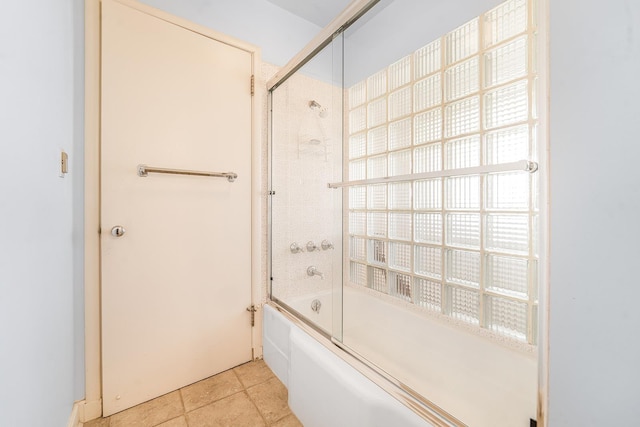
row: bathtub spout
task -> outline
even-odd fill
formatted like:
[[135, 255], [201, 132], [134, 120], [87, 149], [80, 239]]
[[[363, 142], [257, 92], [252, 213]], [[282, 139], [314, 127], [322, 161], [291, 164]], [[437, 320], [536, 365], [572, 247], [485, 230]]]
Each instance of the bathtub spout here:
[[318, 275], [322, 279], [324, 279], [324, 277], [323, 273], [318, 270], [315, 266], [309, 266], [307, 269], [307, 275], [310, 276]]

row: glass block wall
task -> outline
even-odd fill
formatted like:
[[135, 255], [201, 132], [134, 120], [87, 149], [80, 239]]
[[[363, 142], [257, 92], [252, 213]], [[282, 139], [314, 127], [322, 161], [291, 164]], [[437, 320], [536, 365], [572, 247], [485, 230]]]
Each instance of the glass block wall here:
[[[349, 279], [351, 284], [370, 288], [416, 305], [489, 330], [513, 340], [535, 344], [537, 303], [537, 250], [538, 198], [536, 173], [507, 172], [476, 175], [464, 175], [348, 187]], [[526, 159], [536, 160], [536, 101], [535, 25], [526, 0], [509, 0], [350, 87], [347, 92], [348, 176], [350, 181], [508, 163]]]

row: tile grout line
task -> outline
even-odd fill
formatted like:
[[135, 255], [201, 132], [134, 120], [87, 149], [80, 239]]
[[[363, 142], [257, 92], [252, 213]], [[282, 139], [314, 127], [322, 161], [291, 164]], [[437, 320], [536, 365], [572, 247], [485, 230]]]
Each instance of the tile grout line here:
[[[242, 385], [244, 394], [246, 395], [248, 399], [254, 407], [264, 422], [265, 426], [269, 426], [266, 419], [251, 397], [248, 392], [247, 390], [248, 390], [244, 383], [238, 374], [235, 370], [235, 368], [231, 369], [241, 384]], [[253, 362], [248, 362], [251, 363]]]
[[266, 419], [262, 412], [258, 407], [245, 388], [244, 392], [247, 397], [251, 403], [252, 404], [253, 404], [258, 413], [264, 422], [265, 427], [266, 426], [269, 426], [269, 424]]

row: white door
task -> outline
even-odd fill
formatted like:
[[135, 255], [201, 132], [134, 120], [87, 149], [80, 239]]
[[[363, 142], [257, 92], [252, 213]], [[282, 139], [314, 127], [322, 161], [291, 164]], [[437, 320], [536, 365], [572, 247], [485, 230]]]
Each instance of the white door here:
[[[103, 409], [106, 416], [197, 381], [252, 359], [250, 313], [246, 310], [251, 304], [251, 53], [228, 45], [113, 0], [102, 0], [101, 173], [102, 326]], [[238, 173], [235, 183], [222, 178], [150, 173], [146, 178], [137, 175], [138, 164], [165, 168]], [[113, 226], [121, 226], [126, 230], [119, 238], [111, 234]]]

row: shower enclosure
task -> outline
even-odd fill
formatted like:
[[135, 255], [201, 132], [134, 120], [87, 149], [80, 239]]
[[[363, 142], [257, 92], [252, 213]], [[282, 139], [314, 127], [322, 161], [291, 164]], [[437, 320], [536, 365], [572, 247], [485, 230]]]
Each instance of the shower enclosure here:
[[538, 279], [544, 270], [543, 197], [540, 190], [545, 171], [540, 123], [538, 52], [538, 14], [534, 0], [436, 2], [406, 1], [354, 2], [344, 22], [302, 60], [288, 67], [270, 83], [270, 300], [326, 336], [331, 342], [369, 366], [447, 425], [526, 426], [538, 417], [538, 315], [544, 296]]

